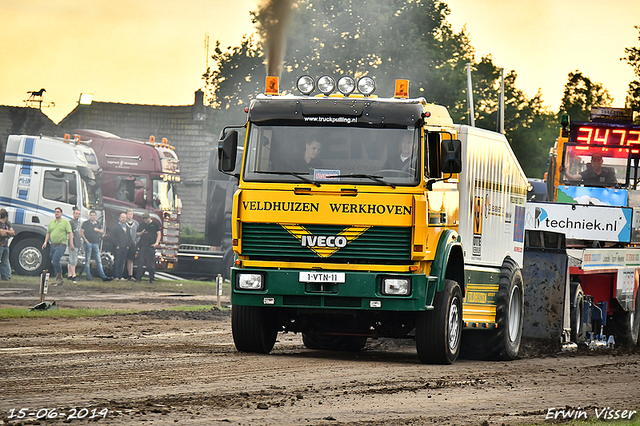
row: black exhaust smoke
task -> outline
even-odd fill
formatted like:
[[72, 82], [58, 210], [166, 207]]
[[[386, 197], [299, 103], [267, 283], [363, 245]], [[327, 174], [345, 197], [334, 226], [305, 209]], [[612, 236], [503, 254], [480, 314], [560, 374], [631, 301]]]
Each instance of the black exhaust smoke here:
[[291, 13], [292, 5], [293, 0], [266, 0], [261, 14], [265, 17], [263, 24], [265, 34], [265, 38], [264, 42], [267, 55], [267, 75], [281, 77], [282, 68], [286, 45], [286, 31]]

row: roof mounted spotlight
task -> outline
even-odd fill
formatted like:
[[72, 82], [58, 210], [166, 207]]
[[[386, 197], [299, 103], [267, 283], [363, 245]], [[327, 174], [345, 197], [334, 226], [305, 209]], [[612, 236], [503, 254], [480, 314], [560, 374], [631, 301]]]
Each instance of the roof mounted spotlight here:
[[331, 76], [325, 75], [318, 79], [317, 86], [319, 91], [326, 96], [328, 96], [334, 91], [336, 86], [335, 81]]
[[358, 80], [357, 86], [359, 92], [365, 96], [370, 96], [376, 90], [376, 84], [372, 77], [364, 76]]
[[297, 87], [300, 92], [304, 95], [308, 96], [309, 95], [314, 91], [315, 87], [315, 82], [313, 78], [312, 77], [308, 75], [304, 75], [297, 80]]
[[355, 88], [355, 81], [352, 77], [346, 76], [342, 76], [338, 81], [337, 85], [338, 89], [343, 95], [347, 97], [354, 92]]

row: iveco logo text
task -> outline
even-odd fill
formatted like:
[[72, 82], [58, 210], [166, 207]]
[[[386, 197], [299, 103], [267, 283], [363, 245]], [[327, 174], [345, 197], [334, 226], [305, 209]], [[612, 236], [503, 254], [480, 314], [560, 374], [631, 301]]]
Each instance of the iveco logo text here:
[[305, 235], [301, 235], [301, 247], [319, 247], [342, 248], [347, 245], [347, 238], [343, 236], [323, 236]]

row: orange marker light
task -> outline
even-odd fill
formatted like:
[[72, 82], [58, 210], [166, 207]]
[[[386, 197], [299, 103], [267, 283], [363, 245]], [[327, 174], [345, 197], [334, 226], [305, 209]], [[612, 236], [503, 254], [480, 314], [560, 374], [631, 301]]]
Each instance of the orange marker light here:
[[394, 97], [397, 98], [407, 98], [409, 97], [408, 92], [409, 80], [405, 79], [396, 79], [395, 84], [395, 92]]
[[278, 95], [279, 93], [279, 89], [278, 85], [279, 85], [278, 77], [274, 76], [267, 76], [266, 79], [266, 85], [265, 94], [268, 95]]

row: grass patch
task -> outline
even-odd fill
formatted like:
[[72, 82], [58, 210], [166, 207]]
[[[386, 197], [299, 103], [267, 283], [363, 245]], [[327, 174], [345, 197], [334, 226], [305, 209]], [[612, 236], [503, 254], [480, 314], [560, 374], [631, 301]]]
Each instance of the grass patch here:
[[[60, 318], [71, 318], [90, 317], [137, 313], [149, 310], [147, 309], [119, 309], [97, 308], [64, 308], [42, 311], [30, 311], [29, 308], [0, 308], [0, 319], [29, 318], [41, 318], [45, 317], [49, 318], [53, 317]], [[193, 305], [185, 306], [176, 306], [167, 308], [162, 310], [175, 311], [185, 311], [189, 312], [204, 311], [208, 311], [216, 308], [215, 305]]]
[[[170, 307], [163, 310], [172, 311], [184, 311], [188, 312], [201, 311], [207, 311], [217, 309], [217, 305], [188, 305], [190, 306], [183, 305], [185, 306], [180, 306]], [[229, 310], [229, 308], [221, 305], [220, 311]]]
[[[179, 280], [168, 280], [156, 279], [155, 284], [151, 285], [147, 279], [139, 283], [132, 281], [122, 281], [116, 280], [104, 282], [99, 278], [94, 278], [93, 281], [86, 281], [83, 277], [79, 277], [78, 283], [74, 284], [66, 278], [63, 287], [49, 287], [49, 294], [52, 294], [60, 290], [65, 291], [81, 291], [101, 293], [127, 293], [144, 292], [179, 293], [199, 295], [216, 295], [216, 283], [213, 281], [201, 281], [181, 279]], [[4, 281], [0, 282], [0, 288], [12, 288], [19, 287], [35, 291], [39, 291], [39, 277], [22, 276], [14, 275], [10, 281]], [[230, 283], [227, 281], [223, 283], [223, 295], [230, 295], [231, 290]], [[56, 279], [51, 279], [50, 284], [54, 281]]]
[[[614, 426], [640, 426], [640, 415], [636, 412], [630, 420], [608, 420], [598, 419], [595, 414], [593, 409], [586, 410], [590, 419], [586, 420], [570, 420], [566, 421], [558, 419], [559, 420], [547, 420], [543, 423], [537, 423], [524, 426], [534, 426], [542, 424], [555, 425], [562, 424], [560, 425], [577, 426], [588, 426], [604, 424]], [[610, 407], [614, 410], [621, 410], [620, 415], [624, 409], [631, 411], [637, 410], [640, 414], [640, 409], [617, 407]]]
[[140, 310], [130, 309], [114, 309], [92, 308], [80, 308], [76, 309], [64, 308], [41, 311], [30, 311], [29, 308], [2, 308], [0, 311], [0, 319], [27, 318], [41, 318], [45, 317], [68, 318], [93, 317], [140, 312]]

